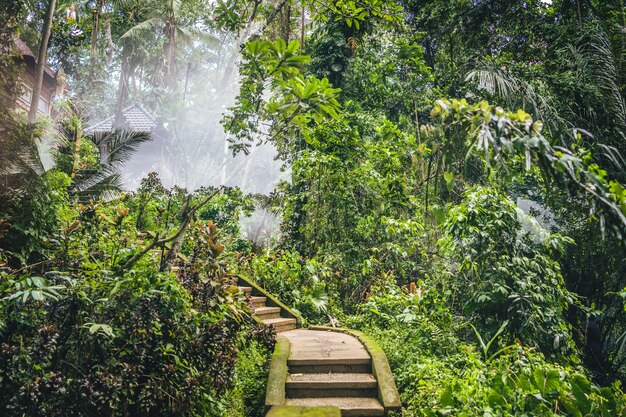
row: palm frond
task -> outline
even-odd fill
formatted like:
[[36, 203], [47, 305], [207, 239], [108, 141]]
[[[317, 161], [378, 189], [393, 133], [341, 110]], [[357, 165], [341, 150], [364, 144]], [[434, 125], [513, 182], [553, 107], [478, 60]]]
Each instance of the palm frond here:
[[520, 89], [517, 80], [497, 69], [489, 67], [485, 67], [473, 70], [468, 73], [465, 78], [465, 82], [475, 82], [480, 90], [483, 90], [492, 95], [495, 95], [505, 99], [511, 100], [514, 95], [518, 93]]
[[[608, 35], [600, 22], [592, 21], [582, 27], [579, 36], [556, 52], [565, 65], [573, 71], [582, 88], [593, 92], [601, 98], [602, 112], [611, 114], [612, 118], [622, 129], [626, 128], [626, 105], [620, 89], [618, 71]], [[594, 117], [597, 113], [594, 106], [581, 109], [587, 114]]]
[[608, 36], [604, 30], [600, 30], [594, 31], [591, 37], [592, 41], [588, 45], [587, 56], [590, 62], [590, 70], [595, 78], [598, 80], [598, 85], [604, 96], [609, 99], [618, 119], [623, 122], [622, 124], [626, 123], [626, 105], [622, 96], [618, 80], [618, 72]]
[[220, 45], [222, 41], [214, 35], [203, 31], [197, 28], [193, 27], [186, 28], [178, 27], [177, 29], [177, 33], [179, 37], [186, 41], [195, 40], [199, 40], [211, 46], [215, 46], [216, 47]]
[[153, 17], [134, 26], [121, 36], [121, 39], [135, 39], [147, 31], [155, 31], [161, 28], [164, 24], [164, 20], [160, 17]]
[[128, 161], [140, 145], [150, 139], [150, 135], [140, 132], [136, 132], [129, 130], [119, 130], [108, 135], [106, 144], [107, 154], [103, 162], [107, 165], [119, 167]]
[[[622, 177], [626, 178], [626, 161], [623, 156], [616, 147], [603, 144], [599, 144], [598, 146], [601, 150], [601, 155], [609, 161], [616, 169], [620, 173]], [[622, 140], [626, 142], [626, 134], [621, 133]]]
[[21, 150], [20, 154], [20, 158], [21, 166], [26, 169], [26, 172], [30, 171], [35, 174], [39, 176], [43, 175], [46, 170], [43, 163], [40, 152], [39, 146], [34, 145], [28, 147]]
[[509, 72], [496, 67], [493, 64], [481, 62], [476, 68], [468, 72], [465, 78], [465, 82], [474, 83], [478, 89], [484, 91], [490, 95], [499, 99], [510, 109], [521, 108], [531, 113], [535, 118], [539, 118], [547, 121], [546, 129], [550, 130], [556, 130], [560, 127], [571, 127], [569, 122], [562, 117], [553, 105], [553, 99], [548, 95], [539, 93], [535, 85], [520, 78]]
[[106, 196], [110, 197], [114, 194], [119, 194], [122, 188], [122, 182], [120, 173], [114, 167], [106, 166], [102, 166], [95, 170], [85, 170], [78, 173], [75, 179], [74, 185], [70, 191], [70, 194], [78, 196], [80, 200], [102, 198]]

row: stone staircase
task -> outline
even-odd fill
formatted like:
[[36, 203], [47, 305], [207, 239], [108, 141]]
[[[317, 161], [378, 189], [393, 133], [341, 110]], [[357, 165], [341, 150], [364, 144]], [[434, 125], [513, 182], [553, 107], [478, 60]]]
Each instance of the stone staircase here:
[[340, 408], [342, 417], [359, 417], [382, 416], [386, 413], [378, 397], [378, 381], [372, 373], [372, 359], [361, 343], [351, 335], [335, 332], [298, 329], [281, 335], [289, 340], [291, 351], [287, 361], [288, 373], [285, 385], [285, 406], [310, 407], [333, 406]]
[[269, 326], [278, 334], [278, 341], [272, 358], [266, 398], [267, 417], [294, 417], [298, 416], [335, 417], [365, 417], [384, 416], [389, 411], [400, 410], [400, 399], [385, 355], [372, 339], [359, 332], [319, 327], [308, 329], [298, 328], [297, 314], [247, 278], [235, 278], [235, 284], [249, 298], [254, 314], [258, 320]]
[[283, 317], [285, 315], [283, 309], [278, 306], [267, 306], [268, 298], [260, 294], [258, 296], [256, 289], [250, 286], [238, 285], [238, 288], [250, 298], [250, 302], [253, 310], [254, 315], [258, 317], [263, 323], [269, 326], [273, 326], [275, 332], [278, 333], [296, 329], [297, 325], [297, 321], [295, 318]]

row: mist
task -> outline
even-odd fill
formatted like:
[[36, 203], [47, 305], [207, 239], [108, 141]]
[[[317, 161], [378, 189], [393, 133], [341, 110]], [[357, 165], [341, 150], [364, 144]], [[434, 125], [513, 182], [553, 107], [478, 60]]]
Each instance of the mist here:
[[225, 186], [238, 187], [247, 193], [269, 194], [281, 179], [287, 179], [289, 175], [281, 170], [282, 162], [276, 159], [276, 151], [270, 143], [262, 143], [251, 146], [249, 155], [242, 154], [233, 155], [228, 146], [227, 136], [220, 122], [224, 114], [234, 103], [239, 90], [238, 64], [240, 57], [236, 39], [227, 39], [216, 55], [211, 56], [197, 47], [186, 48], [185, 53], [190, 59], [179, 83], [184, 85], [183, 100], [178, 103], [157, 103], [154, 110], [144, 103], [140, 103], [155, 115], [157, 126], [150, 141], [141, 145], [125, 166], [123, 173], [124, 185], [127, 190], [133, 190], [137, 188], [141, 179], [151, 172], [157, 172], [165, 185], [183, 187], [191, 191], [203, 186]]
[[[129, 78], [128, 97], [123, 107], [139, 104], [153, 115], [156, 125], [150, 140], [140, 145], [129, 160], [125, 164], [121, 173], [125, 190], [134, 191], [149, 172], [157, 172], [164, 186], [171, 188], [176, 186], [192, 191], [205, 186], [220, 186], [239, 187], [244, 193], [269, 195], [279, 182], [289, 178], [289, 173], [281, 161], [276, 159], [276, 152], [272, 144], [259, 142], [251, 147], [249, 153], [233, 155], [223, 127], [220, 122], [223, 116], [234, 103], [239, 92], [240, 82], [238, 64], [241, 58], [239, 47], [243, 38], [250, 35], [245, 33], [237, 37], [221, 34], [181, 44], [179, 53], [176, 101], [168, 98], [163, 93], [166, 89], [162, 80], [156, 83], [142, 76], [144, 71], [134, 72]], [[276, 216], [263, 210], [257, 210], [251, 217], [241, 220], [241, 230], [244, 235], [259, 244], [266, 242], [278, 227]], [[111, 103], [93, 103], [91, 113], [100, 115], [93, 118], [92, 126], [111, 115], [115, 102], [112, 98]], [[116, 92], [119, 82], [119, 70], [114, 75], [109, 77], [108, 88]]]

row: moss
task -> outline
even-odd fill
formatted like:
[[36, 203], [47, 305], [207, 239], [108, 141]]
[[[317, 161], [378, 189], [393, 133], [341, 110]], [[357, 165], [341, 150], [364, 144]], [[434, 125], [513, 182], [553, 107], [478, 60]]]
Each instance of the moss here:
[[266, 417], [341, 417], [340, 409], [336, 407], [307, 407], [285, 406], [276, 406], [271, 408]]
[[267, 409], [272, 406], [283, 405], [285, 401], [285, 386], [288, 370], [287, 362], [290, 352], [290, 345], [288, 339], [279, 336], [271, 360], [267, 386], [266, 399], [265, 404]]
[[359, 331], [348, 330], [348, 332], [356, 337], [361, 341], [372, 358], [372, 369], [378, 383], [379, 398], [386, 411], [400, 410], [401, 406], [401, 402], [397, 388], [386, 355], [380, 346], [369, 336]]

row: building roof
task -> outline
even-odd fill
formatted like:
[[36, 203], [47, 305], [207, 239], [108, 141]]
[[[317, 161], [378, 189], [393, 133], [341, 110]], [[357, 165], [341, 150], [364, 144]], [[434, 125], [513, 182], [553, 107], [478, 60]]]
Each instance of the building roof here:
[[[32, 65], [36, 65], [37, 60], [37, 56], [33, 52], [19, 37], [14, 37], [14, 41], [16, 49], [22, 57], [26, 60], [28, 58], [32, 59]], [[45, 72], [50, 78], [56, 79], [56, 75], [52, 69], [48, 65], [44, 65]]]
[[[121, 128], [141, 133], [151, 133], [156, 126], [156, 123], [154, 115], [148, 111], [139, 103], [135, 103], [122, 110], [122, 115]], [[114, 115], [100, 122], [85, 129], [85, 133], [89, 135], [97, 133], [107, 133], [112, 131], [115, 117]]]

